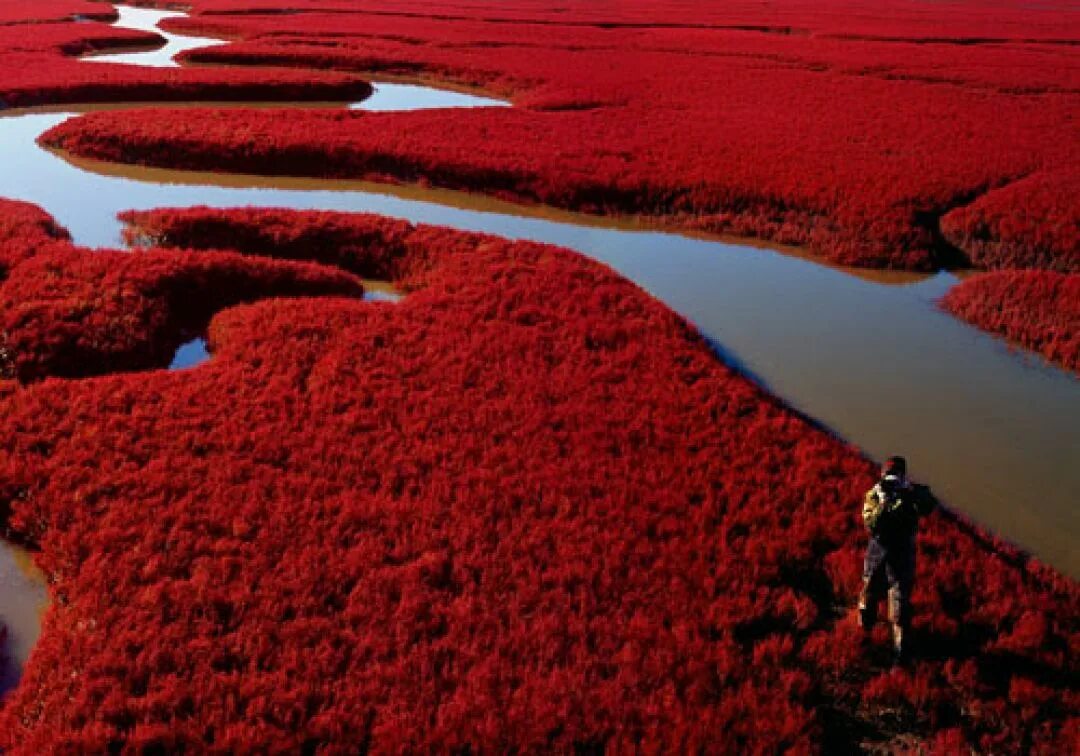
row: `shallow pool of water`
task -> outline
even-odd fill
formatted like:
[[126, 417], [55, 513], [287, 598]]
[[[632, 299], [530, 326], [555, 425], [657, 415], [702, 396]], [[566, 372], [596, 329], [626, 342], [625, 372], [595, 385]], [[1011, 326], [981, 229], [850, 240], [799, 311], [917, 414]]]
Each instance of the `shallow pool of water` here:
[[397, 112], [424, 109], [470, 107], [505, 107], [511, 105], [507, 101], [446, 89], [441, 89], [416, 85], [376, 81], [372, 95], [361, 102], [351, 105], [351, 109], [379, 112]]
[[366, 278], [363, 282], [364, 290], [364, 300], [374, 302], [396, 303], [401, 301], [404, 295], [391, 282]]
[[0, 539], [0, 626], [6, 629], [6, 637], [0, 648], [0, 698], [17, 684], [21, 671], [40, 633], [40, 619], [48, 604], [48, 598], [44, 577], [36, 568], [29, 553]]
[[210, 355], [205, 338], [199, 337], [182, 344], [177, 350], [172, 361], [168, 367], [169, 370], [179, 370], [194, 367], [205, 362], [210, 359]]

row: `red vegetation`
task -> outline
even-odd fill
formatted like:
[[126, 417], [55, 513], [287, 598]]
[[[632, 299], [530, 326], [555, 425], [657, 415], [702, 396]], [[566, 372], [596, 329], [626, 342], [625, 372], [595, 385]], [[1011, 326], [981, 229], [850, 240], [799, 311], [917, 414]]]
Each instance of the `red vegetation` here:
[[[0, 709], [0, 747], [14, 754], [90, 750], [471, 750], [844, 751], [903, 738], [952, 751], [1068, 753], [1077, 741], [1080, 588], [954, 517], [937, 516], [924, 534], [915, 603], [919, 661], [909, 670], [884, 671], [845, 613], [857, 592], [861, 539], [857, 505], [872, 465], [722, 365], [684, 321], [607, 269], [561, 250], [367, 216], [244, 210], [131, 213], [132, 237], [207, 250], [94, 253], [73, 248], [51, 221], [29, 206], [0, 202], [0, 367], [11, 377], [0, 388], [0, 509], [20, 537], [35, 544], [55, 598], [24, 680]], [[75, 61], [73, 55], [146, 37], [63, 20], [80, 2], [0, 4], [0, 99], [8, 104], [129, 99], [298, 99], [366, 91], [355, 72], [374, 70], [485, 86], [514, 97], [517, 109], [395, 114], [172, 110], [92, 115], [55, 129], [48, 141], [88, 155], [171, 166], [370, 177], [437, 184], [581, 209], [804, 243], [838, 262], [925, 268], [953, 260], [952, 242], [982, 265], [1036, 265], [1074, 270], [1076, 208], [1062, 199], [1075, 181], [1076, 45], [1076, 15], [1064, 7], [856, 0], [708, 3], [643, 0], [614, 4], [478, 3], [318, 0], [296, 0], [195, 0], [205, 15], [184, 24], [244, 38], [192, 60], [344, 69], [340, 74], [258, 69], [156, 71]], [[1032, 307], [1076, 308], [1072, 277], [1005, 273], [967, 282], [952, 295], [986, 310], [1003, 286], [1030, 281]], [[179, 374], [160, 370], [177, 344], [208, 325], [213, 360]], [[357, 275], [391, 279], [409, 295], [396, 305], [360, 302]], [[12, 8], [49, 23], [9, 32], [2, 24]]]
[[670, 0], [628, 0], [606, 4], [572, 2], [556, 5], [540, 0], [481, 0], [465, 4], [451, 0], [426, 1], [420, 6], [413, 0], [368, 0], [361, 9], [349, 0], [198, 0], [192, 5], [208, 16], [266, 14], [365, 13], [374, 22], [386, 17], [522, 24], [532, 23], [564, 30], [582, 26], [607, 29], [661, 28], [686, 29], [723, 29], [771, 32], [780, 35], [815, 35], [976, 43], [1012, 39], [1050, 42], [1067, 38], [1068, 22], [1075, 20], [1075, 10], [1064, 4], [1050, 2], [1034, 6], [1009, 0], [985, 0], [979, 3], [961, 2], [929, 8], [918, 0], [898, 0], [870, 5], [864, 0], [789, 0], [764, 6], [754, 0], [726, 0], [722, 2], [674, 2]]
[[181, 343], [204, 331], [212, 315], [223, 308], [264, 297], [318, 295], [363, 296], [363, 285], [353, 276], [319, 266], [254, 259], [234, 254], [181, 253], [152, 251], [135, 254], [120, 252], [88, 252], [72, 248], [37, 254], [32, 261], [16, 267], [0, 291], [0, 344], [4, 352], [0, 365], [0, 375], [14, 376], [24, 382], [50, 375], [75, 377], [166, 366]]
[[[209, 250], [220, 249], [241, 249], [250, 253], [294, 260], [318, 262], [338, 267], [367, 279], [398, 280], [408, 275], [402, 265], [424, 259], [422, 236], [411, 224], [403, 221], [396, 224], [386, 218], [330, 212], [279, 212], [255, 208], [235, 209], [224, 212], [205, 207], [124, 212], [119, 217], [127, 224], [123, 233], [125, 242], [136, 247], [155, 246]], [[463, 243], [475, 245], [475, 238], [461, 233], [457, 238]], [[446, 245], [447, 235], [440, 233], [441, 243]]]
[[28, 259], [39, 251], [56, 247], [67, 248], [70, 238], [66, 230], [57, 226], [52, 217], [36, 206], [21, 202], [0, 199], [0, 280], [4, 279], [11, 268]]
[[989, 193], [970, 205], [955, 210], [942, 217], [941, 229], [947, 239], [968, 251], [973, 263], [980, 268], [1040, 268], [1080, 273], [1080, 173], [1060, 173], [1041, 173]]
[[[983, 264], [987, 244], [1018, 248], [1033, 261], [1069, 259], [1078, 211], [1063, 202], [1080, 168], [1073, 148], [1080, 74], [1074, 43], [1080, 38], [1079, 15], [1062, 4], [1036, 10], [1015, 3], [935, 5], [838, 0], [825, 5], [791, 0], [769, 10], [756, 3], [681, 3], [653, 0], [601, 6], [575, 2], [558, 14], [536, 2], [461, 4], [344, 3], [208, 2], [195, 3], [196, 15], [169, 27], [238, 37], [231, 45], [187, 53], [189, 61], [376, 72], [480, 86], [513, 98], [518, 108], [384, 114], [231, 112], [98, 114], [60, 126], [46, 141], [84, 155], [164, 166], [421, 182], [596, 213], [639, 215], [679, 226], [753, 235], [808, 246], [838, 263], [927, 269], [973, 257]], [[1025, 175], [1045, 189], [1002, 191], [991, 221], [944, 237], [938, 227], [941, 216]], [[1019, 234], [1017, 227], [1033, 225], [1062, 229]]]
[[[135, 30], [113, 28], [103, 23], [52, 23], [54, 24], [0, 26], [0, 55], [18, 60], [16, 56], [35, 55], [39, 57], [51, 56], [51, 68], [61, 64], [72, 71], [84, 67], [75, 65], [77, 60], [63, 61], [59, 56], [74, 57], [112, 50], [133, 47], [151, 47], [162, 42], [158, 35]], [[15, 75], [25, 76], [35, 72], [4, 71], [4, 82]]]
[[[197, 237], [250, 254], [311, 259], [393, 279], [408, 295], [396, 305], [341, 299], [272, 299], [220, 312], [209, 325], [212, 360], [194, 369], [39, 382], [7, 391], [0, 400], [0, 491], [14, 503], [13, 527], [36, 544], [55, 599], [23, 681], [0, 711], [0, 745], [14, 754], [113, 749], [398, 751], [623, 750], [765, 752], [889, 743], [895, 735], [992, 751], [1066, 752], [1076, 733], [1075, 647], [1080, 640], [1080, 588], [954, 519], [937, 516], [924, 534], [915, 601], [922, 658], [910, 671], [883, 672], [876, 657], [859, 649], [854, 620], [844, 614], [857, 589], [861, 534], [856, 503], [872, 472], [870, 463], [720, 364], [696, 334], [662, 305], [603, 267], [563, 250], [359, 215], [204, 210], [129, 215], [142, 236], [183, 244]], [[226, 252], [132, 253], [124, 276], [179, 258], [238, 260]], [[119, 327], [127, 313], [95, 298], [86, 319]], [[115, 259], [75, 275], [105, 281]], [[147, 311], [168, 310], [169, 297], [148, 298]], [[49, 355], [50, 327], [36, 341]]]
[[25, 28], [28, 23], [69, 21], [75, 19], [94, 19], [102, 21], [114, 21], [118, 13], [110, 6], [89, 0], [3, 0], [0, 4], [0, 26], [11, 25]]
[[945, 309], [978, 327], [1001, 335], [1075, 372], [1080, 373], [1080, 273], [1067, 274], [1047, 271], [1000, 271], [979, 275], [966, 279], [947, 293], [942, 302]]
[[[70, 22], [4, 24], [0, 21], [0, 108], [50, 104], [151, 100], [156, 101], [223, 100], [249, 101], [262, 100], [359, 100], [370, 93], [370, 86], [353, 75], [276, 69], [261, 71], [237, 70], [149, 68], [100, 62], [88, 64], [77, 57], [85, 54], [160, 42], [159, 35], [113, 28], [102, 23]], [[20, 5], [25, 19], [34, 19], [33, 9], [43, 5], [34, 1], [0, 4], [0, 16], [13, 5]], [[103, 6], [107, 16], [116, 16], [111, 7], [90, 3], [100, 16]]]
[[[30, 70], [5, 83], [0, 72], [0, 103], [10, 107], [26, 107], [49, 104], [133, 102], [144, 101], [177, 102], [197, 101], [274, 102], [347, 101], [361, 99], [371, 93], [370, 85], [356, 79], [325, 74], [315, 78], [310, 74], [301, 74], [286, 70], [252, 72], [203, 69], [139, 69], [143, 71], [166, 72], [136, 75], [120, 66], [102, 63], [91, 69], [84, 63], [72, 69], [49, 58], [21, 59], [16, 64], [32, 66]], [[6, 64], [0, 55], [0, 67]]]

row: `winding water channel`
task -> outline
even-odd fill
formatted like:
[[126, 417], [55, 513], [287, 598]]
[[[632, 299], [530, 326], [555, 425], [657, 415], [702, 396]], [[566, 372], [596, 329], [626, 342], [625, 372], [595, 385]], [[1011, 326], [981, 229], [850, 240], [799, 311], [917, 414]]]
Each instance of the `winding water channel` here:
[[[347, 182], [158, 170], [71, 159], [40, 148], [37, 137], [81, 110], [67, 106], [61, 113], [43, 109], [0, 114], [0, 195], [39, 204], [70, 230], [77, 243], [95, 248], [120, 245], [118, 211], [166, 206], [264, 206], [372, 212], [422, 222], [557, 244], [606, 263], [697, 325], [725, 360], [793, 406], [876, 457], [905, 453], [916, 477], [929, 483], [951, 505], [1075, 577], [1080, 576], [1080, 554], [1074, 544], [1080, 529], [1080, 463], [1080, 380], [940, 312], [935, 303], [957, 280], [951, 273], [919, 276], [838, 269], [786, 251], [636, 228], [633, 224], [499, 202], [457, 192]], [[39, 607], [45, 591], [23, 572], [4, 571], [11, 556], [0, 549], [0, 621], [13, 629], [9, 652], [21, 663], [34, 638], [27, 606]], [[353, 107], [393, 110], [421, 107], [504, 106], [508, 103], [461, 93], [383, 82], [370, 99]], [[170, 44], [161, 50], [96, 57], [96, 61], [165, 65], [178, 50], [200, 45], [175, 35], [164, 35]], [[149, 30], [173, 12], [125, 9], [118, 25]], [[197, 343], [177, 358], [186, 366], [206, 358]]]

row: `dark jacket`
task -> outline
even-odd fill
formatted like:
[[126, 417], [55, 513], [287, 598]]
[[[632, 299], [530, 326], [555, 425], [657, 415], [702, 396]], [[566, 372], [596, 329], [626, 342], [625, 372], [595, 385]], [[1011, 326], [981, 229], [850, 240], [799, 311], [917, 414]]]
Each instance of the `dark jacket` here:
[[863, 520], [871, 536], [887, 548], [912, 544], [920, 518], [928, 514], [935, 508], [937, 503], [929, 488], [925, 486], [905, 483], [899, 486], [890, 486], [886, 481], [882, 481], [869, 490], [864, 497], [863, 512]]

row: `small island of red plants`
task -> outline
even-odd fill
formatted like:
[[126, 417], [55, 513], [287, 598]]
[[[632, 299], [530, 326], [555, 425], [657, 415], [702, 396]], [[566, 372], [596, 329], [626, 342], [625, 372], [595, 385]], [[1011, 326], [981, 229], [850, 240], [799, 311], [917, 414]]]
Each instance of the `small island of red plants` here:
[[[846, 751], [862, 747], [1064, 753], [1076, 742], [1080, 589], [954, 516], [936, 515], [923, 534], [915, 606], [919, 658], [907, 669], [888, 668], [882, 627], [871, 649], [862, 649], [853, 616], [862, 538], [857, 505], [874, 472], [872, 463], [721, 364], [689, 325], [629, 282], [569, 251], [364, 215], [199, 209], [128, 214], [134, 235], [151, 244], [205, 247], [133, 252], [124, 264], [72, 247], [49, 290], [73, 289], [71, 302], [49, 307], [20, 343], [17, 358], [41, 367], [33, 382], [9, 382], [0, 394], [0, 497], [13, 508], [10, 525], [35, 547], [54, 599], [21, 684], [0, 707], [0, 746], [11, 752], [187, 750], [416, 751]], [[176, 306], [175, 273], [194, 269], [210, 292], [273, 275], [337, 284], [235, 307], [236, 298], [211, 297], [203, 308], [212, 360], [183, 371], [151, 370], [69, 379], [49, 357], [77, 313], [79, 333], [113, 334], [141, 311], [140, 323], [167, 321]], [[15, 265], [2, 289], [6, 310], [46, 296], [21, 269], [48, 264], [49, 251]], [[346, 291], [356, 273], [390, 280], [407, 295], [397, 304], [367, 302]], [[90, 292], [111, 290], [121, 278], [138, 307], [131, 311]], [[95, 337], [80, 348], [117, 355], [117, 342]]]
[[983, 329], [1003, 336], [1080, 375], [1080, 273], [1067, 274], [1048, 271], [1000, 271], [982, 274], [966, 279], [948, 292], [942, 303], [946, 310]]

